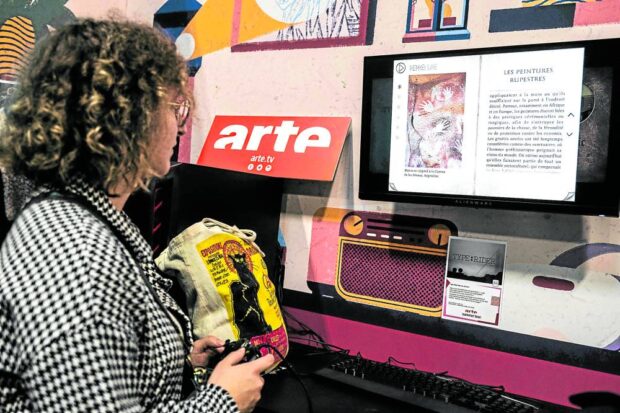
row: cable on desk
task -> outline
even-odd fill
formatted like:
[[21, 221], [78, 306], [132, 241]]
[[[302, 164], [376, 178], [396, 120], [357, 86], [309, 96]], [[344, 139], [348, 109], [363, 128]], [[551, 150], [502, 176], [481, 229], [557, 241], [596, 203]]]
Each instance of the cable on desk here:
[[[327, 343], [321, 340], [315, 340], [305, 337], [296, 337], [289, 333], [289, 337], [303, 340], [308, 342], [320, 344], [322, 349], [328, 353], [332, 353], [330, 352], [341, 354], [348, 355], [350, 350], [337, 346]], [[331, 348], [339, 350], [337, 351], [331, 350], [333, 349]]]
[[432, 373], [437, 377], [444, 378], [461, 381], [461, 382], [475, 386], [479, 386], [480, 387], [489, 389], [499, 393], [504, 393], [505, 389], [503, 385], [487, 385], [475, 383], [461, 378], [449, 375], [447, 371], [437, 373]]
[[302, 336], [311, 336], [315, 338], [318, 342], [325, 343], [325, 340], [317, 333], [311, 328], [302, 322], [290, 313], [283, 307], [283, 312], [285, 316], [285, 319], [289, 319], [294, 321], [302, 330], [293, 329], [289, 324], [288, 328], [289, 334], [296, 334]]
[[313, 408], [311, 399], [307, 388], [303, 382], [301, 378], [290, 363], [285, 359], [279, 350], [275, 347], [271, 345], [267, 344], [261, 344], [255, 347], [260, 350], [262, 348], [267, 348], [274, 351], [280, 358], [283, 365], [290, 371], [300, 384], [302, 388], [307, 401], [308, 413], [313, 413]]
[[393, 361], [394, 362], [400, 365], [405, 366], [412, 366], [414, 370], [417, 370], [416, 366], [414, 362], [406, 362], [400, 361], [395, 358], [391, 356], [389, 356], [386, 363], [391, 366]]

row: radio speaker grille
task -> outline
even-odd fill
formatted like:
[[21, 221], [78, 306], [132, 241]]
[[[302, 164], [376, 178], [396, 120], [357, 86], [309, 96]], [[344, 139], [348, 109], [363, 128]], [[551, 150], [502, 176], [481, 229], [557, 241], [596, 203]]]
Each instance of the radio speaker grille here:
[[370, 245], [341, 240], [341, 250], [340, 265], [338, 273], [340, 292], [344, 294], [344, 299], [355, 298], [369, 304], [375, 302], [380, 306], [386, 302], [397, 307], [400, 303], [404, 307], [423, 307], [429, 309], [436, 309], [442, 305], [444, 272], [445, 272], [445, 255], [435, 255], [423, 252], [394, 249], [379, 245]]

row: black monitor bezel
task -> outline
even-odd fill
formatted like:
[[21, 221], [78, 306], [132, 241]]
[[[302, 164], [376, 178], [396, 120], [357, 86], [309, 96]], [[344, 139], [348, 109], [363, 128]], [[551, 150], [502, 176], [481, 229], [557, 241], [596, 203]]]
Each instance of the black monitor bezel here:
[[[583, 215], [619, 216], [620, 184], [614, 177], [620, 176], [620, 142], [612, 138], [616, 132], [620, 130], [620, 114], [615, 111], [619, 107], [617, 98], [620, 81], [620, 66], [615, 60], [613, 51], [620, 47], [620, 39], [594, 40], [519, 46], [510, 46], [390, 55], [368, 56], [364, 58], [363, 89], [361, 123], [359, 199], [370, 200], [468, 207], [534, 211]], [[455, 195], [451, 194], [404, 192], [388, 191], [388, 174], [374, 173], [370, 167], [372, 104], [372, 83], [375, 78], [393, 78], [393, 61], [401, 59], [418, 59], [459, 56], [560, 49], [585, 47], [584, 67], [604, 66], [613, 68], [611, 115], [610, 120], [608, 158], [606, 174], [607, 180], [603, 183], [578, 183], [574, 202]]]

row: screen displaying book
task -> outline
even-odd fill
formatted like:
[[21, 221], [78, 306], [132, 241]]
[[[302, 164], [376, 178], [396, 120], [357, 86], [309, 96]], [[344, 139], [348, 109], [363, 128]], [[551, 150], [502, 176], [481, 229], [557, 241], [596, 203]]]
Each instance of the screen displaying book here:
[[620, 45], [618, 39], [587, 42], [404, 55], [367, 57], [365, 61], [360, 184], [360, 198], [486, 207], [540, 210], [618, 216], [618, 180], [619, 145], [610, 137], [618, 121], [614, 109], [618, 73], [612, 51]]

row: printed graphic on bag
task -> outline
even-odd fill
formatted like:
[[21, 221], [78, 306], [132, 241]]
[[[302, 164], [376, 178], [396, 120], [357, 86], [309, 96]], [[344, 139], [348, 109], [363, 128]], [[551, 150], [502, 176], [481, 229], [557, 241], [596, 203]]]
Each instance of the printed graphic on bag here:
[[268, 276], [266, 265], [259, 251], [249, 243], [227, 233], [220, 233], [212, 236], [196, 245], [197, 250], [214, 285], [226, 308], [235, 339], [248, 338], [252, 344], [268, 344], [275, 347], [285, 355], [287, 347], [287, 336], [282, 320], [282, 315], [275, 294], [275, 289]]
[[193, 334], [198, 338], [210, 335], [225, 340], [235, 341], [245, 339], [255, 346], [266, 345], [259, 351], [264, 355], [269, 351], [279, 360], [278, 354], [266, 346], [274, 347], [284, 358], [288, 352], [288, 338], [283, 316], [276, 297], [275, 287], [269, 278], [262, 251], [255, 241], [258, 235], [253, 231], [232, 226], [207, 217], [187, 228], [174, 238], [156, 260], [158, 267], [172, 278], [176, 279], [183, 294], [186, 311], [192, 322]]

